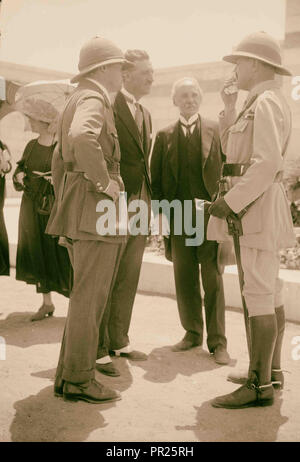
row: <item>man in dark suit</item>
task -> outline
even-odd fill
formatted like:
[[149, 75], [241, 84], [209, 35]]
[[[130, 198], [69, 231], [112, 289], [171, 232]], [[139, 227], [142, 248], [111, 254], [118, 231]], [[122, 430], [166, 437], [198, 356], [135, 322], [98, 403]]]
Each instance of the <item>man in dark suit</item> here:
[[78, 82], [78, 86], [70, 98], [61, 117], [58, 131], [59, 148], [53, 157], [52, 170], [56, 201], [48, 222], [47, 229], [48, 234], [60, 236], [67, 240], [74, 270], [74, 282], [56, 376], [54, 390], [56, 395], [72, 401], [82, 400], [94, 403], [114, 401], [120, 398], [119, 393], [95, 381], [95, 367], [100, 324], [108, 306], [108, 299], [118, 266], [125, 238], [115, 228], [111, 234], [105, 234], [99, 225], [101, 204], [110, 204], [112, 209], [118, 208], [119, 194], [124, 188], [119, 169], [120, 151], [109, 92], [119, 91], [122, 84], [122, 64], [125, 60], [122, 51], [109, 41], [97, 36], [88, 41], [81, 49], [78, 68], [79, 72], [71, 81]]
[[[139, 103], [140, 98], [149, 93], [153, 82], [153, 69], [148, 54], [141, 50], [128, 50], [125, 54], [126, 60], [132, 64], [123, 65], [123, 89], [117, 93], [114, 104], [115, 121], [121, 150], [120, 170], [127, 194], [128, 208], [134, 200], [142, 200], [148, 205], [148, 215], [150, 220], [151, 189], [149, 167], [149, 156], [151, 145], [151, 134], [152, 128], [151, 117], [147, 109]], [[145, 233], [136, 235], [128, 235], [126, 245], [122, 255], [118, 272], [111, 296], [110, 311], [104, 319], [101, 326], [99, 339], [101, 343], [98, 350], [97, 370], [107, 375], [116, 376], [120, 374], [112, 362], [110, 356], [122, 356], [132, 360], [147, 360], [147, 355], [132, 348], [128, 336], [133, 306], [138, 284], [143, 255], [147, 237]]]
[[[180, 111], [179, 121], [158, 132], [155, 142], [151, 162], [151, 170], [153, 199], [161, 201], [165, 199], [170, 202], [176, 199], [184, 206], [184, 201], [192, 201], [192, 212], [189, 225], [195, 226], [195, 198], [210, 202], [217, 191], [217, 183], [220, 176], [222, 161], [217, 124], [201, 117], [198, 112], [202, 97], [202, 92], [196, 79], [190, 78], [182, 78], [174, 84], [172, 94], [174, 103]], [[222, 276], [218, 273], [217, 262], [218, 243], [205, 240], [201, 245], [191, 246], [186, 244], [187, 235], [184, 231], [178, 236], [174, 231], [174, 217], [170, 217], [170, 236], [166, 243], [173, 262], [177, 301], [181, 323], [186, 332], [184, 338], [178, 343], [172, 347], [172, 351], [184, 351], [203, 343], [203, 331], [202, 300], [200, 291], [199, 272], [199, 263], [201, 263], [201, 274], [204, 291], [204, 299], [208, 349], [214, 356], [215, 361], [220, 364], [227, 364], [230, 359], [226, 349], [227, 345], [225, 334], [225, 306]], [[204, 207], [204, 228], [205, 234], [208, 220], [207, 206]]]

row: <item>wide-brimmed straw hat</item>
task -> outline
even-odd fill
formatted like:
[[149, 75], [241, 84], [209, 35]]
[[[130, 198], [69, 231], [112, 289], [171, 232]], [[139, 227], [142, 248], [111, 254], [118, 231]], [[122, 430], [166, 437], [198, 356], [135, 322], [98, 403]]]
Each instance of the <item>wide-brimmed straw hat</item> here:
[[59, 114], [63, 109], [66, 102], [69, 96], [74, 90], [76, 87], [70, 84], [70, 80], [59, 80], [47, 81], [45, 80], [32, 82], [19, 88], [15, 96], [15, 108], [24, 114], [35, 120], [38, 120], [49, 124], [49, 132], [55, 132]]
[[123, 63], [127, 62], [122, 51], [111, 41], [99, 36], [95, 36], [83, 45], [80, 51], [80, 54], [78, 67], [79, 73], [72, 78], [71, 81], [73, 83], [78, 82], [80, 79], [82, 77], [93, 70], [101, 66], [110, 64], [119, 63]]
[[278, 41], [268, 34], [264, 32], [258, 32], [246, 36], [236, 47], [232, 54], [224, 56], [223, 60], [231, 63], [236, 64], [239, 57], [244, 57], [256, 59], [272, 66], [278, 74], [291, 76], [293, 74], [286, 68], [282, 66], [282, 62], [281, 49]]

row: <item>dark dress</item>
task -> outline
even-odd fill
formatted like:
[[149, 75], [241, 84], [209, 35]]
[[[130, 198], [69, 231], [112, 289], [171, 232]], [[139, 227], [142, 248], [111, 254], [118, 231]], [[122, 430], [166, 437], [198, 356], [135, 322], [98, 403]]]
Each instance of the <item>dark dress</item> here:
[[[24, 281], [29, 284], [35, 284], [38, 293], [46, 293], [54, 291], [68, 297], [71, 291], [73, 274], [67, 250], [58, 244], [58, 239], [45, 234], [45, 230], [49, 217], [38, 212], [43, 194], [46, 191], [54, 194], [52, 185], [43, 178], [39, 178], [33, 171], [46, 172], [50, 171], [52, 158], [55, 145], [45, 146], [40, 145], [37, 140], [32, 140], [27, 145], [13, 177], [15, 188], [19, 190], [24, 190], [21, 205], [19, 219], [19, 229], [16, 268], [16, 279]], [[25, 172], [24, 187], [17, 182], [16, 175], [20, 172]]]
[[0, 176], [0, 275], [10, 275], [9, 254], [9, 249], [8, 238], [5, 224], [4, 219], [3, 210], [4, 206], [5, 188], [5, 176]]

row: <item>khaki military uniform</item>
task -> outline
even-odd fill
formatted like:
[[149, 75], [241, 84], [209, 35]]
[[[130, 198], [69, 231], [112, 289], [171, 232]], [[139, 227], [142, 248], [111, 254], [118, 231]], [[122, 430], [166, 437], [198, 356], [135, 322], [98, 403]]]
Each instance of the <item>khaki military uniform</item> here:
[[61, 387], [64, 381], [77, 384], [87, 382], [94, 377], [95, 366], [99, 336], [99, 327], [106, 310], [111, 289], [117, 273], [125, 237], [118, 235], [118, 222], [114, 234], [106, 235], [99, 234], [96, 224], [100, 214], [97, 210], [97, 205], [103, 201], [113, 202], [111, 198], [104, 193], [111, 179], [118, 182], [121, 190], [125, 189], [119, 173], [120, 151], [112, 108], [105, 90], [96, 82], [83, 78], [67, 105], [60, 121], [59, 138], [60, 149], [55, 153], [52, 172], [56, 197], [56, 202], [48, 223], [47, 232], [52, 235], [64, 236], [71, 244], [70, 252], [74, 270], [74, 286], [71, 294], [68, 314], [56, 377], [55, 387]]
[[[249, 163], [250, 165], [243, 176], [231, 177], [231, 189], [223, 196], [229, 206], [235, 213], [239, 213], [249, 204], [253, 203], [242, 219], [243, 235], [240, 239], [242, 264], [244, 272], [244, 294], [250, 317], [254, 316], [274, 313], [274, 307], [282, 304], [282, 282], [278, 279], [279, 263], [278, 251], [283, 248], [293, 246], [295, 242], [295, 236], [289, 206], [283, 185], [281, 181], [285, 154], [291, 130], [291, 120], [290, 111], [277, 83], [273, 81], [266, 81], [257, 85], [250, 91], [244, 107], [238, 118], [235, 111], [220, 115], [219, 125], [222, 147], [227, 163]], [[212, 216], [209, 221], [207, 234], [209, 239], [221, 242], [231, 239], [229, 235], [226, 221]]]

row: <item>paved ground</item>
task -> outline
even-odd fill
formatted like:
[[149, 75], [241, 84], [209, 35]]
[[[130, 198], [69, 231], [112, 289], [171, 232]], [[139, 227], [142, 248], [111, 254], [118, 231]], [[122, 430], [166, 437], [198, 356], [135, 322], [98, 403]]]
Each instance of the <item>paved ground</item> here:
[[292, 339], [300, 334], [300, 325], [288, 323], [286, 332], [283, 355], [286, 372], [286, 386], [284, 391], [276, 394], [276, 401], [273, 407], [230, 411], [211, 407], [210, 400], [217, 395], [232, 391], [237, 387], [226, 381], [226, 376], [236, 365], [237, 359], [247, 361], [247, 356], [242, 315], [237, 312], [227, 311], [226, 316], [229, 351], [233, 359], [231, 365], [225, 367], [217, 366], [206, 350], [199, 348], [183, 353], [171, 353], [170, 346], [181, 338], [183, 332], [180, 326], [175, 299], [137, 294], [132, 323], [131, 335], [136, 347], [148, 353], [150, 358], [145, 362], [129, 362], [123, 358], [115, 360], [122, 373], [121, 378], [108, 378], [97, 373], [97, 378], [107, 385], [114, 387], [122, 393], [122, 400], [115, 403], [103, 405], [93, 405], [85, 403], [68, 403], [53, 396], [52, 389], [62, 333], [67, 311], [67, 301], [63, 296], [54, 295], [56, 309], [54, 318], [34, 323], [29, 322], [30, 315], [40, 306], [40, 298], [33, 287], [14, 281], [14, 274], [10, 277], [0, 277], [0, 335], [6, 339], [6, 360], [0, 360], [1, 395], [0, 400], [0, 441], [146, 441], [166, 442], [176, 441], [300, 441], [300, 360], [292, 360]]

